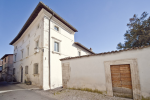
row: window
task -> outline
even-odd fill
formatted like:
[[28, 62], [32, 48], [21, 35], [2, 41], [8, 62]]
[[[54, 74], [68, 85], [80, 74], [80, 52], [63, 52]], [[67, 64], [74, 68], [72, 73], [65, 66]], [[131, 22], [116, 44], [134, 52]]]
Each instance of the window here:
[[28, 66], [25, 66], [25, 74], [28, 74]]
[[39, 47], [39, 40], [37, 40], [36, 43], [36, 47]]
[[81, 52], [79, 50], [78, 52], [78, 56], [81, 56]]
[[59, 52], [59, 43], [58, 42], [54, 42], [54, 51]]
[[15, 75], [15, 68], [13, 68], [13, 75]]
[[38, 74], [38, 63], [35, 63], [34, 66], [34, 74]]
[[16, 62], [16, 58], [17, 54], [15, 54], [15, 60]]
[[24, 39], [22, 42], [23, 45], [24, 41]]
[[57, 31], [59, 31], [59, 27], [55, 26], [54, 25], [54, 29]]
[[27, 56], [29, 56], [29, 47], [27, 47]]
[[40, 25], [38, 23], [37, 28], [38, 29], [39, 29]]
[[23, 57], [23, 50], [21, 51], [22, 53], [22, 59]]
[[5, 61], [6, 63], [6, 59], [5, 57]]
[[30, 34], [28, 34], [28, 39], [30, 36]]

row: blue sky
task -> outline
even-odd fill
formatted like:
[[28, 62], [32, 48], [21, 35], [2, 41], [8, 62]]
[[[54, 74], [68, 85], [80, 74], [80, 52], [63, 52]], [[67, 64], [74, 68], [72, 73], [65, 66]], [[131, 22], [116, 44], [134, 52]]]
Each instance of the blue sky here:
[[[63, 18], [72, 25], [78, 30], [75, 35], [75, 41], [80, 43], [89, 48], [92, 47], [93, 51], [97, 53], [110, 51], [115, 50], [116, 50], [116, 47], [119, 42], [124, 42], [124, 38], [123, 36], [127, 29], [128, 29], [126, 25], [129, 21], [129, 19], [134, 15], [132, 14], [136, 14], [139, 16], [145, 11], [149, 13], [150, 8], [149, 3], [150, 5], [150, 0], [41, 0], [43, 3], [47, 5]], [[0, 0], [0, 59], [4, 54], [8, 54], [13, 53], [13, 46], [9, 45], [9, 44], [15, 37], [19, 32], [39, 2], [39, 0]]]

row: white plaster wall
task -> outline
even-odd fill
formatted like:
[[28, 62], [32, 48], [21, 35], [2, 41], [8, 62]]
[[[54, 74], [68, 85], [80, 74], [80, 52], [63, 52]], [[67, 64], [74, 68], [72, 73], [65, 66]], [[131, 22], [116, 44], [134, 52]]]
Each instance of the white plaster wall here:
[[61, 62], [64, 63], [70, 63], [70, 65], [71, 69], [69, 82], [67, 84], [68, 87], [75, 88], [86, 88], [97, 89], [101, 91], [106, 91], [106, 82], [105, 73], [104, 62], [107, 61], [121, 60], [128, 59], [136, 59], [138, 64], [139, 76], [140, 80], [141, 92], [142, 96], [146, 97], [150, 96], [150, 71], [150, 52], [150, 47], [146, 48], [140, 49], [135, 50], [125, 51], [122, 52], [109, 54], [101, 55], [86, 57], [79, 58], [75, 59], [65, 60]]
[[[66, 57], [77, 56], [78, 54], [78, 49], [81, 53], [81, 55], [91, 54], [89, 52], [75, 45], [74, 44], [74, 32], [71, 31], [69, 34], [68, 29], [67, 30], [65, 25], [65, 27], [60, 25], [56, 22], [53, 20], [50, 21], [50, 30], [49, 27], [49, 20], [52, 16], [51, 14], [46, 11], [47, 10], [42, 9], [36, 18], [27, 29], [18, 41], [16, 41], [13, 45], [14, 47], [14, 54], [17, 54], [17, 61], [14, 61], [14, 67], [16, 70], [15, 74], [17, 81], [21, 82], [21, 65], [23, 68], [23, 81], [29, 77], [33, 84], [35, 84], [41, 86], [44, 90], [51, 89], [62, 86], [62, 75], [61, 62], [59, 59]], [[61, 45], [60, 50], [62, 51], [58, 54], [59, 53], [53, 53], [54, 49], [53, 50], [54, 46], [53, 42], [54, 38], [60, 40]], [[35, 54], [34, 50], [35, 46], [35, 41], [38, 37], [39, 41], [39, 47], [45, 50], [44, 51], [43, 53], [40, 49], [40, 52]], [[33, 65], [34, 63], [38, 63], [39, 65], [39, 73], [38, 75], [34, 75], [33, 72]], [[60, 26], [59, 27], [60, 31], [58, 32], [54, 30], [54, 25]], [[29, 72], [28, 70], [28, 75], [25, 75], [25, 66], [28, 66]], [[30, 50], [29, 56], [27, 56], [27, 46], [29, 46]], [[24, 57], [22, 60], [21, 56], [21, 52], [22, 48], [24, 52]], [[49, 57], [49, 39], [50, 41], [50, 60]], [[37, 29], [38, 24], [40, 27]], [[30, 37], [28, 37], [28, 34], [30, 34]], [[49, 66], [49, 61], [50, 63], [50, 69]], [[15, 49], [16, 45], [17, 47], [17, 49]], [[49, 29], [50, 31], [50, 36], [49, 33]], [[63, 23], [58, 22], [61, 24]], [[24, 42], [21, 41], [25, 40], [24, 41]]]
[[[26, 79], [27, 81], [27, 77], [33, 82], [31, 83], [42, 87], [43, 81], [42, 82], [43, 77], [42, 73], [43, 69], [42, 60], [42, 51], [35, 53], [35, 52], [34, 48], [36, 47], [35, 40], [39, 40], [39, 47], [43, 47], [42, 45], [43, 41], [42, 37], [43, 31], [43, 17], [44, 15], [39, 14], [36, 18], [27, 29], [24, 33], [19, 40], [18, 40], [13, 44], [14, 48], [14, 54], [18, 55], [17, 56], [15, 62], [15, 57], [14, 55], [14, 60], [15, 76], [18, 82], [22, 81], [21, 80], [21, 65], [23, 68], [23, 83]], [[39, 65], [38, 70], [39, 74], [35, 75], [33, 72], [33, 67], [34, 63], [38, 63]], [[28, 66], [28, 74], [25, 74], [25, 66]], [[27, 54], [27, 48], [29, 45], [29, 57]], [[23, 50], [23, 57], [22, 59], [22, 55], [21, 50]], [[27, 35], [31, 34], [30, 35], [30, 36]], [[16, 48], [17, 45], [17, 50]]]
[[[51, 89], [62, 86], [62, 76], [61, 61], [59, 59], [67, 57], [71, 57], [78, 56], [78, 51], [80, 51], [82, 56], [83, 55], [92, 54], [82, 48], [74, 44], [74, 34], [70, 33], [67, 31], [61, 26], [54, 21], [52, 19], [50, 23], [50, 29], [51, 27], [50, 32], [50, 65], [51, 69], [50, 70], [50, 79]], [[60, 53], [54, 53], [54, 41], [56, 40], [60, 42]], [[54, 31], [54, 27], [55, 25], [59, 27], [59, 32], [55, 30]]]

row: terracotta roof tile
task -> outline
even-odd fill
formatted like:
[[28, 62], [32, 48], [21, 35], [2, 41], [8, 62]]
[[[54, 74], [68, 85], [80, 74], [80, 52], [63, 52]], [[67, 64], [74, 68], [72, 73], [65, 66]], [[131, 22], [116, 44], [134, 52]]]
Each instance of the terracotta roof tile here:
[[103, 55], [108, 54], [117, 53], [121, 52], [134, 50], [146, 48], [150, 47], [150, 44], [149, 46], [145, 46], [137, 47], [129, 48], [121, 50], [116, 51], [118, 50], [112, 51], [108, 52], [110, 51], [106, 52], [100, 53], [88, 55], [79, 56], [73, 57], [69, 57], [60, 59], [61, 61], [71, 59], [79, 58], [92, 56]]

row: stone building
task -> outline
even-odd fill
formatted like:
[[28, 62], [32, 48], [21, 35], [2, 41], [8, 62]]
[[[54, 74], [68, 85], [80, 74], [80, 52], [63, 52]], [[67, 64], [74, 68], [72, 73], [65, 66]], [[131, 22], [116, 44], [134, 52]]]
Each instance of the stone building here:
[[13, 71], [13, 54], [5, 54], [1, 59], [3, 63], [2, 64], [3, 68], [2, 66], [2, 70], [0, 74], [1, 74], [0, 77], [1, 75], [1, 79], [2, 77], [4, 81], [12, 81]]
[[67, 57], [86, 55], [94, 54], [94, 52], [74, 40], [74, 36], [77, 31], [75, 28], [62, 18], [60, 16], [47, 6], [41, 2], [39, 2], [39, 3], [32, 13], [16, 37], [11, 41], [10, 45], [14, 45], [14, 60], [15, 76], [17, 81], [20, 82], [31, 81], [33, 85], [37, 85], [44, 89], [44, 90], [57, 88], [62, 86], [62, 75], [61, 62], [59, 59]]

